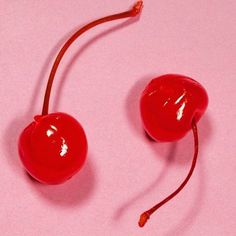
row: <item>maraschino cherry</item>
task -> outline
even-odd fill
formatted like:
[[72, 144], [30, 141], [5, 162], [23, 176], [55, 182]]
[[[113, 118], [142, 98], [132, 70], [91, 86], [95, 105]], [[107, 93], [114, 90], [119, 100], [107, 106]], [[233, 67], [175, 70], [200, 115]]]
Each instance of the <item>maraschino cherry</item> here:
[[141, 95], [140, 104], [141, 117], [143, 122], [144, 128], [148, 135], [155, 141], [175, 141], [181, 139], [188, 131], [192, 129], [194, 138], [194, 147], [195, 151], [190, 170], [187, 176], [179, 187], [171, 194], [153, 207], [141, 214], [138, 226], [143, 227], [152, 214], [163, 205], [176, 196], [185, 186], [189, 180], [194, 170], [197, 159], [199, 146], [198, 141], [197, 123], [206, 110], [208, 103], [208, 96], [206, 90], [196, 81], [186, 76], [173, 74], [167, 74], [154, 79], [149, 83]]
[[88, 30], [98, 25], [106, 22], [129, 17], [134, 17], [140, 13], [143, 5], [143, 1], [138, 1], [131, 10], [124, 12], [104, 17], [94, 21], [86, 25], [73, 34], [67, 41], [61, 49], [56, 58], [51, 71], [48, 82], [44, 99], [42, 114], [35, 116], [34, 121], [24, 129], [19, 139], [19, 152], [22, 163], [29, 174], [39, 182], [47, 184], [58, 184], [67, 180], [77, 173], [84, 163], [86, 158], [87, 148], [87, 141], [85, 133], [79, 122], [68, 114], [59, 112], [55, 113], [48, 113], [49, 101], [53, 81], [58, 67], [65, 53], [72, 43], [81, 35]]

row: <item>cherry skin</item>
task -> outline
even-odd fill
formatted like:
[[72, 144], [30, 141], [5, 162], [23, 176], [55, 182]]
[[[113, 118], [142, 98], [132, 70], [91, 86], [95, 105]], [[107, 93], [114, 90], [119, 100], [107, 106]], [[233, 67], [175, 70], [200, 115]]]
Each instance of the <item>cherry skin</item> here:
[[23, 130], [19, 140], [19, 151], [20, 157], [28, 173], [39, 182], [49, 184], [59, 184], [69, 179], [78, 172], [85, 162], [87, 150], [87, 141], [85, 133], [79, 122], [70, 115], [63, 113], [50, 113], [52, 114], [35, 116], [35, 120]]
[[208, 103], [208, 97], [205, 89], [196, 81], [186, 76], [174, 74], [167, 74], [154, 79], [146, 87], [142, 94], [140, 102], [140, 109], [145, 131], [156, 141], [175, 141], [185, 136], [185, 135], [192, 127], [193, 118], [197, 123], [206, 110]]

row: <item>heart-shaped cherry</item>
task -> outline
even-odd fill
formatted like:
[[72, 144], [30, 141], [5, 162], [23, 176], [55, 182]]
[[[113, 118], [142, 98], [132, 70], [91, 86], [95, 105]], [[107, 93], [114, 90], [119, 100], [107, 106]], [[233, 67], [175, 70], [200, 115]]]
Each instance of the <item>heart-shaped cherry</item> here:
[[193, 132], [195, 144], [195, 152], [190, 170], [187, 176], [180, 186], [175, 191], [162, 201], [147, 211], [145, 211], [140, 217], [139, 224], [140, 228], [144, 226], [146, 222], [155, 211], [179, 193], [187, 183], [193, 172], [195, 167], [198, 154], [198, 137], [196, 124], [204, 113], [208, 104], [208, 97], [205, 89], [196, 81], [186, 76], [173, 74], [167, 74], [154, 79], [149, 83], [143, 92], [140, 101], [140, 107], [141, 115], [144, 127], [145, 130], [150, 137], [156, 141], [175, 141], [181, 139], [191, 128]]
[[23, 130], [22, 134], [20, 135], [18, 147], [21, 161], [29, 174], [34, 178], [40, 182], [48, 184], [58, 184], [63, 182], [72, 177], [82, 166], [86, 159], [87, 147], [87, 141], [85, 133], [82, 127], [78, 121], [69, 115], [64, 113], [54, 113], [48, 114], [48, 111], [50, 95], [53, 82], [57, 69], [65, 53], [72, 43], [82, 34], [92, 28], [100, 24], [111, 21], [129, 17], [134, 17], [140, 13], [143, 5], [143, 1], [138, 1], [130, 11], [120, 13], [104, 17], [94, 21], [86, 25], [73, 34], [67, 41], [61, 49], [56, 58], [51, 71], [48, 82], [45, 94], [42, 115], [35, 116], [35, 120]]
[[183, 137], [191, 128], [193, 119], [197, 122], [201, 117], [205, 111], [208, 103], [208, 98], [205, 89], [196, 81], [186, 76], [171, 74], [167, 74], [152, 80], [147, 86], [142, 95], [140, 103], [141, 115], [146, 132], [156, 141], [174, 141]]

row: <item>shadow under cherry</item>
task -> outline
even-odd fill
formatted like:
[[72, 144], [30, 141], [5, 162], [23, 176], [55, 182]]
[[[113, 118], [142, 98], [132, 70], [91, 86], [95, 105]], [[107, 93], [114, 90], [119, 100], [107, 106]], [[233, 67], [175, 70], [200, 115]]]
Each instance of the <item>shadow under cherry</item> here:
[[26, 173], [26, 179], [31, 187], [41, 196], [48, 201], [61, 207], [66, 206], [73, 206], [80, 205], [89, 200], [90, 197], [94, 191], [95, 187], [95, 170], [92, 164], [91, 156], [88, 156], [85, 164], [79, 172], [72, 177], [72, 178], [61, 184], [55, 185], [48, 185], [42, 184], [36, 181]]

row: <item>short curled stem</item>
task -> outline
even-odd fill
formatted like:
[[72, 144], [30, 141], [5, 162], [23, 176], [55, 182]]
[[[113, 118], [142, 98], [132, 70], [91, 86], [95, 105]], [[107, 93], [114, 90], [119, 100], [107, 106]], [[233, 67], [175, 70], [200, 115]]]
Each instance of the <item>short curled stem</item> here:
[[197, 126], [195, 121], [193, 119], [192, 126], [192, 130], [194, 138], [194, 154], [191, 167], [187, 176], [182, 183], [176, 190], [163, 200], [151, 208], [140, 215], [139, 223], [138, 223], [140, 227], [143, 227], [146, 223], [152, 214], [162, 206], [165, 204], [177, 195], [185, 186], [188, 182], [192, 175], [196, 165], [198, 154], [199, 147], [198, 136]]
[[44, 98], [43, 108], [42, 111], [42, 115], [47, 115], [48, 113], [49, 103], [51, 91], [52, 86], [56, 72], [61, 61], [65, 53], [72, 43], [81, 35], [90, 29], [100, 24], [111, 21], [129, 17], [134, 17], [140, 13], [143, 6], [143, 1], [138, 1], [133, 7], [130, 11], [128, 11], [108, 16], [101, 18], [90, 23], [86, 25], [73, 34], [66, 42], [59, 52], [55, 60], [50, 73]]

